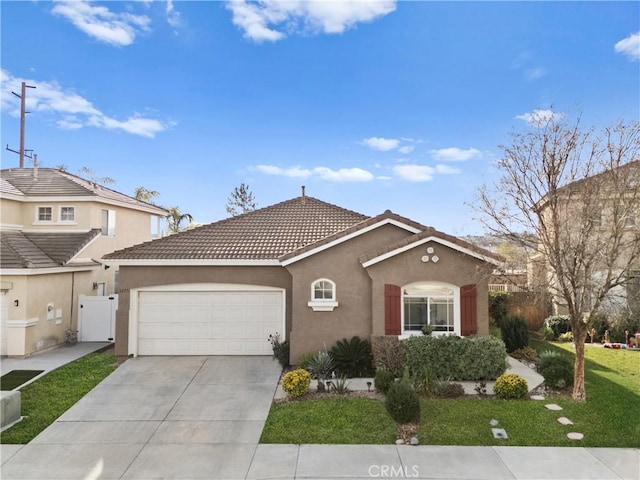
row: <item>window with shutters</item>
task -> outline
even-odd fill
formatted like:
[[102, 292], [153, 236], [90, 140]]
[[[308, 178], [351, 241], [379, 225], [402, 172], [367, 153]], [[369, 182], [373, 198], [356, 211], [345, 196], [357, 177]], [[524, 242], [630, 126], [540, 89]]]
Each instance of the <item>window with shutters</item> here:
[[402, 287], [402, 331], [404, 335], [419, 334], [425, 326], [431, 326], [435, 334], [460, 333], [460, 289], [456, 286], [438, 282], [419, 282]]

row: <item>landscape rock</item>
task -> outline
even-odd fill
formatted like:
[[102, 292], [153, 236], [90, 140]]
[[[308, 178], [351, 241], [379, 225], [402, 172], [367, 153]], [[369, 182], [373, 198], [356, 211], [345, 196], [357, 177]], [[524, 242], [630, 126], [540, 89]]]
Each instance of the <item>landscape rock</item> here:
[[419, 445], [419, 441], [417, 437], [411, 437], [410, 442], [411, 445], [415, 446]]
[[557, 411], [563, 410], [561, 409], [563, 408], [556, 404], [549, 404], [545, 405], [545, 407], [550, 410]]
[[397, 444], [395, 445], [401, 445], [405, 444], [405, 441], [402, 439], [397, 439], [395, 443]]

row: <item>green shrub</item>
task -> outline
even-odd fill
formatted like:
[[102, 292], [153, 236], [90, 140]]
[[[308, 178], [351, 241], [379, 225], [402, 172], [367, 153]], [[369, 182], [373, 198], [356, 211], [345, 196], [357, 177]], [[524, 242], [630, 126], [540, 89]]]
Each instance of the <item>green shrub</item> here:
[[522, 398], [528, 394], [528, 385], [525, 379], [516, 374], [504, 374], [499, 377], [496, 380], [494, 388], [494, 392], [499, 399], [517, 399]]
[[293, 397], [298, 397], [308, 392], [311, 379], [310, 373], [303, 369], [299, 368], [294, 370], [287, 372], [282, 379], [282, 388], [287, 394]]
[[395, 380], [395, 375], [391, 372], [385, 369], [381, 368], [377, 370], [374, 379], [374, 385], [377, 390], [384, 394], [388, 392], [390, 386]]
[[498, 326], [500, 326], [501, 322], [507, 315], [507, 305], [509, 294], [506, 292], [489, 292], [489, 315], [491, 320]]
[[342, 395], [346, 394], [350, 392], [349, 385], [347, 378], [343, 376], [344, 377], [339, 377], [335, 379], [330, 382], [330, 391], [337, 394]]
[[280, 363], [283, 369], [287, 367], [289, 364], [290, 348], [290, 344], [288, 340], [281, 342], [280, 339], [280, 334], [276, 332], [274, 335], [269, 335], [268, 340], [272, 344], [273, 355]]
[[530, 347], [525, 347], [512, 351], [511, 356], [516, 359], [521, 360], [533, 361], [537, 360], [537, 351]]
[[460, 397], [465, 396], [465, 392], [464, 387], [460, 384], [446, 381], [438, 382], [437, 387], [434, 389], [433, 394], [438, 397], [449, 398], [456, 398]]
[[554, 332], [550, 327], [544, 326], [539, 330], [540, 337], [544, 340], [548, 341], [552, 341], [556, 339], [557, 338]]
[[551, 388], [564, 388], [573, 385], [574, 373], [574, 365], [571, 359], [555, 351], [551, 351], [547, 350], [539, 354], [537, 369], [540, 374], [544, 377], [546, 385]]
[[371, 346], [369, 342], [357, 336], [353, 336], [349, 341], [345, 338], [339, 341], [330, 349], [329, 353], [332, 358], [336, 369], [339, 375], [349, 377], [362, 377], [371, 375], [372, 371], [372, 361]]
[[406, 345], [407, 350], [405, 363], [412, 376], [423, 375], [425, 366], [429, 368], [435, 378], [457, 380], [457, 381], [495, 379], [506, 370], [507, 365], [505, 345], [502, 341], [492, 336], [473, 336], [463, 338], [451, 335], [443, 336], [413, 336], [403, 341]]
[[556, 315], [548, 317], [544, 320], [544, 326], [552, 330], [554, 337], [554, 339], [558, 338], [561, 334], [565, 333], [571, 330], [571, 326], [570, 321], [568, 315]]
[[371, 346], [374, 365], [377, 370], [381, 368], [392, 372], [397, 378], [402, 376], [406, 357], [406, 345], [395, 336], [373, 336], [371, 340]]
[[297, 367], [300, 368], [307, 369], [309, 363], [316, 353], [314, 352], [308, 352], [299, 357], [298, 361], [297, 362]]
[[627, 313], [609, 318], [609, 338], [611, 342], [625, 343], [625, 331], [629, 331], [629, 336], [632, 337], [636, 332], [640, 331], [640, 313], [636, 312], [631, 314]]
[[[432, 368], [428, 365], [424, 365], [421, 371], [415, 372], [411, 375], [411, 379], [412, 385], [415, 391], [420, 394], [433, 394], [434, 390], [439, 382]], [[409, 375], [407, 368], [407, 376]]]
[[409, 380], [405, 378], [399, 382], [394, 382], [390, 387], [387, 393], [385, 401], [385, 406], [387, 410], [396, 423], [400, 424], [413, 423], [418, 423], [420, 419], [420, 405], [419, 398], [417, 394], [410, 385]]
[[307, 362], [307, 369], [318, 382], [318, 391], [325, 391], [325, 386], [324, 382], [331, 376], [334, 370], [334, 364], [332, 358], [327, 352], [319, 351]]
[[505, 344], [507, 353], [509, 353], [521, 348], [528, 346], [529, 338], [527, 324], [524, 318], [519, 316], [513, 316], [507, 317], [501, 322], [501, 328], [502, 338]]

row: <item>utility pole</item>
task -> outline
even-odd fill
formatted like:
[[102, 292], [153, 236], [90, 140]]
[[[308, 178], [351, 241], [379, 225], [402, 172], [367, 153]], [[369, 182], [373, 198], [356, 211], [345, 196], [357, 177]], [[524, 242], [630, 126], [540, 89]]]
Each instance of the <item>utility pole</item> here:
[[14, 150], [10, 149], [8, 145], [6, 147], [7, 150], [19, 154], [19, 168], [24, 168], [24, 160], [25, 156], [30, 159], [32, 158], [30, 154], [25, 154], [25, 121], [26, 113], [26, 88], [37, 88], [34, 86], [28, 86], [24, 80], [21, 84], [21, 93], [20, 95], [12, 91], [14, 95], [21, 99], [21, 106], [20, 129], [20, 146], [19, 151]]

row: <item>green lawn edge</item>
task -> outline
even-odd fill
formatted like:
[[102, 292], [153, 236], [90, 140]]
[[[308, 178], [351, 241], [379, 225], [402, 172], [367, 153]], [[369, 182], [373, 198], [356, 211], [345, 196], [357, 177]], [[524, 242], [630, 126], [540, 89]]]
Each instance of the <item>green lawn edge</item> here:
[[50, 425], [59, 417], [117, 368], [117, 357], [109, 353], [92, 353], [48, 373], [44, 376], [20, 389], [21, 395], [21, 413], [24, 419], [0, 434], [0, 444], [25, 444], [29, 442]]
[[[637, 419], [637, 407], [640, 403], [640, 352], [606, 349], [596, 346], [587, 346], [585, 383], [587, 392], [587, 403], [577, 403], [568, 396], [550, 396], [544, 401], [482, 399], [471, 397], [457, 399], [421, 398], [421, 419], [418, 439], [422, 445], [503, 446], [567, 446], [633, 448], [640, 446], [640, 423]], [[389, 444], [395, 441], [395, 426], [380, 400], [350, 397], [332, 399], [295, 401], [272, 406], [261, 439], [261, 443], [326, 444], [358, 443], [373, 444]], [[571, 344], [531, 341], [531, 346], [537, 350], [556, 350], [572, 358], [574, 354]], [[505, 428], [508, 439], [497, 439], [492, 435], [490, 420], [498, 420], [497, 428]], [[581, 441], [570, 440], [566, 434], [570, 432], [579, 432], [585, 436]], [[563, 411], [553, 411], [544, 407], [548, 403], [555, 403], [563, 407]], [[564, 416], [573, 421], [575, 425], [562, 425], [557, 419]]]

